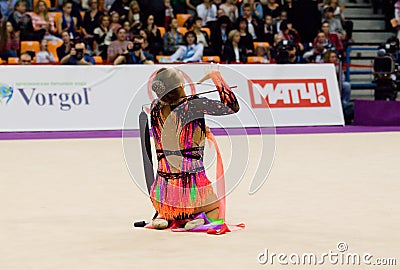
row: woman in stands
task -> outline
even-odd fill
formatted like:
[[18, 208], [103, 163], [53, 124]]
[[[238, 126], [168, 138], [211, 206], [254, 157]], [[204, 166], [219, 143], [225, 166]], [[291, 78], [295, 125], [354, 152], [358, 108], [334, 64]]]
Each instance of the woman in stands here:
[[170, 55], [174, 53], [179, 47], [179, 45], [183, 43], [183, 35], [177, 30], [178, 26], [178, 22], [176, 18], [172, 18], [169, 24], [168, 31], [164, 34], [163, 38], [164, 52], [166, 55]]
[[90, 9], [86, 11], [83, 19], [82, 32], [84, 36], [84, 39], [90, 47], [91, 48], [93, 48], [94, 36], [94, 31], [98, 26], [99, 28], [100, 18], [103, 14], [104, 15], [100, 10], [99, 12], [99, 0], [89, 0], [89, 3]]
[[[220, 101], [194, 96], [187, 97], [184, 91], [184, 81], [181, 72], [174, 68], [163, 68], [158, 71], [153, 80], [152, 87], [158, 98], [153, 101], [151, 107], [151, 124], [157, 155], [158, 164], [157, 177], [151, 187], [150, 196], [154, 207], [158, 214], [152, 223], [155, 228], [162, 229], [168, 227], [168, 221], [185, 219], [204, 211], [208, 218], [215, 219], [219, 218], [219, 201], [205, 172], [203, 161], [205, 138], [209, 131], [205, 124], [204, 115], [225, 115], [239, 112], [239, 105], [236, 97], [225, 82], [218, 71], [211, 72], [204, 78], [211, 78], [219, 91]], [[204, 219], [195, 219], [185, 224], [185, 229], [191, 229], [204, 223]]]
[[154, 15], [150, 14], [147, 18], [145, 23], [143, 27], [147, 34], [147, 40], [149, 43], [149, 52], [154, 55], [158, 55], [162, 53], [163, 49], [163, 41], [161, 36], [160, 31], [156, 25], [154, 19]]
[[131, 28], [133, 31], [138, 30], [141, 28], [142, 28], [142, 20], [144, 20], [144, 16], [141, 11], [140, 8], [139, 4], [137, 1], [133, 0], [130, 4], [129, 6], [128, 21], [130, 22], [131, 26]]
[[34, 11], [31, 16], [32, 20], [33, 27], [35, 31], [43, 31], [43, 38], [47, 40], [63, 41], [58, 37], [54, 35], [58, 32], [57, 31], [53, 17], [48, 15], [48, 8], [46, 2], [43, 0], [39, 0], [36, 4], [34, 8]]
[[238, 30], [234, 29], [229, 32], [228, 37], [229, 42], [224, 46], [223, 56], [222, 58], [224, 62], [225, 60], [227, 64], [232, 63], [245, 63], [246, 61], [246, 48], [242, 45], [240, 43], [241, 36]]
[[97, 44], [96, 51], [96, 55], [101, 56], [104, 61], [108, 60], [107, 59], [107, 54], [108, 46], [111, 44], [114, 33], [110, 27], [110, 16], [106, 15], [105, 15], [100, 18], [100, 25], [94, 31], [95, 40]]
[[110, 13], [110, 24], [109, 26], [111, 30], [112, 30], [114, 34], [114, 38], [116, 38], [117, 31], [121, 26], [120, 22], [120, 18], [119, 14], [115, 11], [114, 11]]
[[248, 23], [246, 19], [242, 17], [243, 18], [239, 18], [238, 23], [238, 29], [241, 37], [240, 42], [240, 46], [244, 46], [246, 49], [246, 53], [247, 55], [251, 55], [255, 53], [253, 39], [251, 35], [248, 30]]
[[202, 59], [204, 47], [202, 44], [198, 44], [197, 41], [196, 35], [193, 31], [189, 31], [185, 34], [184, 39], [185, 45], [183, 45], [179, 46], [179, 48], [170, 58], [172, 62], [200, 62]]
[[5, 21], [4, 20], [1, 24], [0, 35], [0, 58], [6, 61], [8, 61], [9, 56], [10, 57], [17, 57], [17, 52], [19, 51], [20, 47], [20, 41], [19, 37], [14, 30], [13, 26], [12, 26], [11, 22]]
[[72, 39], [75, 37], [77, 30], [77, 24], [78, 20], [77, 18], [72, 16], [72, 2], [69, 0], [63, 2], [62, 9], [62, 15], [58, 20], [57, 25], [57, 29], [58, 33], [62, 33], [63, 31], [67, 31], [70, 35]]

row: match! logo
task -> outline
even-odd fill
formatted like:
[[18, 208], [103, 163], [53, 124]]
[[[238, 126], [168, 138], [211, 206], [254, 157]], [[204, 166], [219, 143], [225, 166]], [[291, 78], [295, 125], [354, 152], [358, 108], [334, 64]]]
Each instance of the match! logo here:
[[[326, 79], [278, 79], [276, 80], [248, 80], [251, 102], [253, 108], [288, 108], [311, 107], [331, 107]], [[258, 85], [259, 90], [256, 89]]]

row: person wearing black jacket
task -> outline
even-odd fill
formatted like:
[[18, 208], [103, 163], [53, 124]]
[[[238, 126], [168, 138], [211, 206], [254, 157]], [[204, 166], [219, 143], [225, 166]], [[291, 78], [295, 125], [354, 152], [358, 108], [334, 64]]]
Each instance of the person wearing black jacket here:
[[219, 17], [217, 22], [217, 26], [211, 31], [211, 44], [213, 48], [213, 49], [217, 55], [222, 56], [223, 49], [228, 40], [228, 35], [232, 28], [231, 22], [228, 16], [222, 15], [224, 16]]
[[239, 31], [235, 29], [230, 31], [228, 37], [228, 41], [224, 48], [222, 59], [224, 62], [225, 60], [227, 64], [232, 63], [245, 63], [246, 61], [247, 54], [246, 52], [246, 48], [242, 45], [240, 45], [240, 41], [241, 37]]

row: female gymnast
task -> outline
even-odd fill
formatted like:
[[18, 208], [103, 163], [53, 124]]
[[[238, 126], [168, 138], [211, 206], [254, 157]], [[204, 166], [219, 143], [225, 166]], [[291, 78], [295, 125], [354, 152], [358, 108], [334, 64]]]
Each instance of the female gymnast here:
[[204, 218], [193, 219], [198, 214], [204, 212], [209, 219], [217, 219], [219, 215], [219, 199], [213, 189], [210, 181], [206, 175], [203, 160], [205, 138], [209, 130], [205, 123], [204, 115], [226, 115], [235, 113], [239, 111], [239, 105], [235, 95], [223, 79], [218, 71], [210, 71], [202, 80], [212, 79], [219, 93], [220, 101], [194, 95], [186, 96], [184, 89], [184, 80], [179, 70], [175, 68], [161, 68], [156, 74], [152, 83], [152, 89], [156, 94], [158, 98], [153, 101], [151, 107], [151, 126], [157, 155], [158, 165], [157, 175], [150, 191], [150, 198], [157, 213], [152, 222], [153, 227], [157, 229], [164, 229], [168, 227], [169, 223], [175, 220], [190, 220], [185, 225], [185, 229], [188, 230], [204, 224]]

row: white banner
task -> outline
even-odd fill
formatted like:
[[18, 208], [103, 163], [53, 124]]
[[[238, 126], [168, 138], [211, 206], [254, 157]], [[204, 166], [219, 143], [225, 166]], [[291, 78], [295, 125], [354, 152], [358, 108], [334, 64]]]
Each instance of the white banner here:
[[[131, 65], [123, 66], [0, 66], [0, 107], [1, 125], [0, 132], [21, 131], [59, 131], [82, 130], [102, 130], [139, 129], [138, 117], [143, 104], [148, 104], [155, 97], [149, 87], [151, 78], [161, 65]], [[344, 125], [337, 81], [333, 65], [318, 64], [320, 65], [221, 65], [220, 70], [227, 83], [238, 88], [233, 89], [238, 98], [241, 109], [238, 114], [218, 117], [208, 117], [210, 127], [268, 127], [273, 126]], [[196, 85], [192, 83], [203, 77], [208, 65], [198, 64], [179, 65], [188, 84], [184, 90], [189, 94], [198, 93], [216, 88], [211, 84]], [[210, 98], [219, 99], [217, 92], [205, 96]]]

